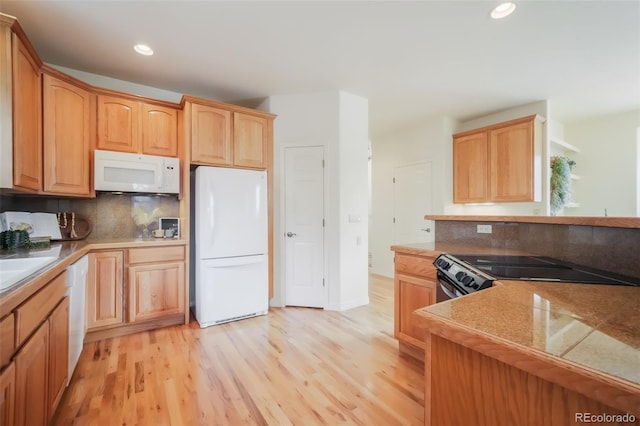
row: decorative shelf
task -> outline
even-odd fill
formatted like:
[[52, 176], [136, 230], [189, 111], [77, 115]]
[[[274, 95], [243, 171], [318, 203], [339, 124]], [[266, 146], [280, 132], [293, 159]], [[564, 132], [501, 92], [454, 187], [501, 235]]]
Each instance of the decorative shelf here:
[[559, 146], [568, 151], [579, 153], [580, 149], [573, 145], [563, 140], [557, 138], [551, 137], [550, 142]]

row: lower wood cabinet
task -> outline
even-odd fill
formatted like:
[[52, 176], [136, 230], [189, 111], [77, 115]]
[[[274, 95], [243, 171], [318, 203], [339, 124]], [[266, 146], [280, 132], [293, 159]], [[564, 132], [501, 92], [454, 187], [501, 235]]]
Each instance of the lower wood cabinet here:
[[396, 251], [395, 260], [394, 295], [394, 335], [399, 341], [401, 350], [422, 359], [421, 353], [424, 349], [424, 330], [420, 329], [412, 315], [413, 311], [436, 303], [436, 293], [437, 283], [436, 270], [433, 264], [437, 253], [421, 255], [403, 253]]
[[15, 421], [15, 407], [16, 397], [15, 393], [16, 387], [15, 362], [11, 362], [0, 374], [0, 424], [5, 425], [13, 425]]
[[120, 250], [94, 252], [89, 254], [89, 267], [87, 295], [87, 330], [99, 327], [117, 325], [123, 323], [123, 285], [124, 251]]
[[13, 410], [14, 421], [7, 421], [1, 424], [25, 426], [47, 425], [52, 418], [66, 388], [68, 376], [69, 314], [69, 300], [66, 296], [51, 313], [47, 319], [25, 343], [16, 355], [12, 364], [8, 367], [7, 371], [15, 365], [15, 399], [11, 401], [11, 389], [10, 382], [2, 380], [2, 408], [0, 412], [4, 420], [12, 415]]
[[185, 247], [181, 245], [168, 246], [138, 247], [120, 250], [104, 251], [91, 253], [89, 259], [89, 279], [87, 295], [87, 336], [85, 342], [111, 336], [121, 335], [166, 325], [184, 323], [185, 311]]

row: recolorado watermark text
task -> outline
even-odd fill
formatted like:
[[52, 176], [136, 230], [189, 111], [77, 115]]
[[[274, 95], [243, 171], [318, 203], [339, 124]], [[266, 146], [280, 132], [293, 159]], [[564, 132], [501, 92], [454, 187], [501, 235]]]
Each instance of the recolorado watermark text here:
[[610, 414], [602, 413], [598, 414], [590, 413], [582, 412], [584, 413], [575, 413], [575, 423], [613, 423], [618, 424], [629, 423], [633, 423], [636, 421], [636, 417], [632, 414], [628, 413], [624, 414]]

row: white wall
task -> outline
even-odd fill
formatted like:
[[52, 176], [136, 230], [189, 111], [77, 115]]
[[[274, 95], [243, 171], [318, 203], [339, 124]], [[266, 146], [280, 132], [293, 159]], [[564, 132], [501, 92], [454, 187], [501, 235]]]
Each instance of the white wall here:
[[451, 158], [452, 154], [451, 135], [456, 122], [447, 117], [432, 117], [412, 126], [375, 137], [372, 141], [372, 219], [370, 239], [370, 250], [372, 254], [372, 265], [371, 272], [389, 277], [393, 276], [393, 253], [389, 250], [392, 244], [411, 243], [406, 241], [393, 241], [393, 176], [395, 167], [423, 161], [432, 161], [432, 212], [425, 213], [441, 214], [444, 210], [444, 206], [452, 200]]
[[338, 146], [339, 176], [339, 217], [340, 257], [340, 294], [337, 300], [330, 297], [330, 309], [341, 310], [357, 306], [368, 304], [368, 207], [369, 201], [368, 192], [368, 100], [345, 92], [340, 92], [339, 107], [339, 142]]
[[572, 122], [564, 123], [564, 133], [566, 141], [580, 148], [580, 153], [571, 156], [577, 162], [573, 172], [581, 177], [573, 186], [572, 200], [580, 204], [579, 208], [565, 209], [565, 214], [585, 216], [603, 216], [606, 208], [608, 216], [637, 216], [638, 190], [637, 173], [638, 175], [637, 130], [640, 126], [640, 109], [627, 112], [603, 116]]
[[[274, 294], [271, 306], [284, 306], [284, 242], [282, 236], [284, 232], [284, 151], [286, 147], [301, 146], [323, 146], [325, 155], [325, 274], [328, 291], [327, 309], [339, 310], [368, 303], [367, 268], [367, 186], [368, 102], [364, 99], [342, 92], [325, 92], [319, 93], [272, 96], [259, 107], [278, 115], [274, 122]], [[360, 223], [348, 223], [348, 214], [357, 214], [362, 218]], [[357, 235], [362, 235], [360, 246], [355, 243]]]

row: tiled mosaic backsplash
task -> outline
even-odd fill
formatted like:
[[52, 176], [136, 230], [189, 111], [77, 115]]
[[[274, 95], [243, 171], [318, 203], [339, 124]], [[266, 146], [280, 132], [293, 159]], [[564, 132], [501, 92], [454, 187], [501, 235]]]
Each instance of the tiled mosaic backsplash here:
[[477, 224], [489, 224], [485, 222], [444, 221], [436, 221], [435, 230], [435, 238], [437, 242], [455, 242], [469, 244], [478, 246], [521, 250], [537, 255], [549, 257], [634, 277], [640, 277], [640, 229], [569, 225], [538, 224], [503, 222], [490, 223], [492, 227], [492, 234], [482, 234], [477, 232]]
[[150, 235], [153, 230], [158, 228], [158, 218], [163, 217], [179, 217], [179, 201], [174, 197], [165, 197], [161, 196], [100, 194], [95, 199], [68, 199], [41, 197], [6, 196], [0, 197], [0, 211], [56, 212], [74, 212], [79, 216], [87, 219], [93, 224], [93, 230], [87, 239], [140, 238]]

